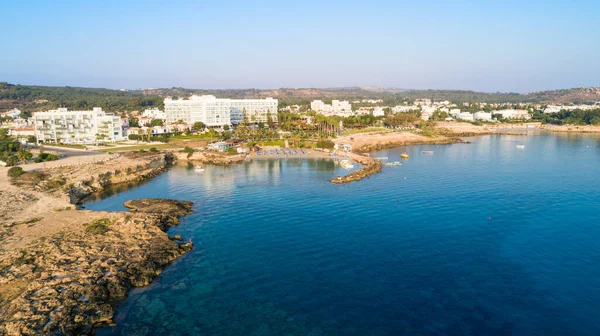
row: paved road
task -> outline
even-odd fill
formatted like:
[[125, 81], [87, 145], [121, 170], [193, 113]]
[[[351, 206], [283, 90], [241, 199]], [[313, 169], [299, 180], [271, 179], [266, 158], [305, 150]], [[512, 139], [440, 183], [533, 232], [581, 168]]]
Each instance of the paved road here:
[[82, 156], [97, 155], [102, 154], [97, 152], [96, 152], [88, 150], [88, 151], [80, 149], [76, 149], [56, 147], [48, 146], [44, 146], [44, 148], [46, 152], [56, 154], [63, 158]]

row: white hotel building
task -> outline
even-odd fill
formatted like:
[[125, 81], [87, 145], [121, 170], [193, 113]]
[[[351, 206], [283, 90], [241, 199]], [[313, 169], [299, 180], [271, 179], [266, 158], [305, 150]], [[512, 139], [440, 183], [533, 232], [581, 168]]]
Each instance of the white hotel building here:
[[239, 99], [217, 98], [211, 95], [198, 96], [194, 95], [187, 99], [180, 99], [174, 100], [168, 97], [164, 100], [166, 119], [168, 123], [174, 123], [181, 120], [190, 125], [196, 122], [202, 122], [208, 127], [222, 127], [226, 125], [236, 125], [242, 122], [245, 116], [247, 122], [251, 123], [268, 122], [269, 114], [273, 122], [277, 122], [278, 100], [273, 98], [259, 99]]
[[123, 140], [121, 117], [105, 112], [100, 107], [94, 107], [92, 111], [68, 111], [66, 107], [43, 112], [35, 112], [33, 117], [36, 136], [39, 143], [93, 143], [99, 140], [110, 141]]
[[332, 100], [332, 104], [326, 104], [320, 100], [315, 100], [310, 103], [311, 110], [321, 113], [324, 115], [335, 115], [347, 117], [352, 115], [352, 108], [351, 104], [347, 101]]

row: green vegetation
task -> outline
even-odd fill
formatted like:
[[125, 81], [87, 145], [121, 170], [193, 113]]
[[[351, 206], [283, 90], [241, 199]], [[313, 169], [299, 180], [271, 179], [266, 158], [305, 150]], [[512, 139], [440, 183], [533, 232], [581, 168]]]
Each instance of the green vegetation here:
[[8, 166], [13, 166], [20, 162], [26, 163], [32, 156], [30, 152], [24, 149], [20, 142], [13, 138], [8, 135], [8, 130], [4, 128], [0, 128], [0, 161], [4, 161]]
[[150, 123], [151, 128], [152, 127], [157, 126], [164, 126], [164, 123], [162, 119], [152, 119]]
[[0, 82], [0, 109], [17, 107], [24, 112], [26, 117], [30, 117], [30, 112], [65, 107], [72, 109], [83, 109], [90, 110], [94, 107], [101, 107], [109, 111], [124, 111], [141, 110], [153, 107], [163, 108], [163, 97], [156, 95], [145, 95], [139, 91], [124, 91], [96, 88], [64, 87], [18, 85], [9, 84], [5, 82]]
[[254, 144], [258, 144], [260, 146], [275, 146], [284, 147], [285, 145], [285, 141], [283, 140], [271, 140], [267, 141], [260, 141]]
[[40, 153], [34, 160], [34, 162], [39, 163], [39, 162], [54, 161], [59, 159], [60, 158], [56, 155], [48, 153]]
[[8, 170], [7, 174], [9, 177], [14, 179], [20, 177], [24, 172], [24, 170], [20, 167], [12, 167]]
[[100, 218], [102, 219], [97, 219], [86, 225], [86, 227], [85, 231], [88, 233], [96, 235], [106, 233], [109, 229], [109, 228], [112, 223], [109, 219], [105, 218]]
[[377, 132], [381, 133], [392, 132], [392, 130], [382, 127], [368, 127], [364, 128], [358, 128], [352, 129], [347, 132], [350, 134], [354, 134], [372, 132]]
[[196, 150], [187, 146], [182, 150], [181, 151], [181, 152], [186, 153], [188, 158], [191, 157]]
[[205, 124], [202, 122], [198, 122], [200, 121], [193, 123], [193, 127], [194, 129], [199, 131], [204, 129], [205, 128]]
[[545, 123], [557, 125], [593, 125], [600, 126], [600, 107], [599, 109], [589, 110], [575, 110], [571, 111], [563, 110], [557, 113], [545, 114], [540, 112], [533, 114], [533, 119]]
[[329, 140], [319, 140], [316, 144], [317, 148], [332, 149], [334, 148], [335, 144], [333, 141]]
[[[268, 95], [279, 99], [279, 106], [283, 107], [296, 104], [307, 105], [311, 100], [320, 99], [328, 103], [333, 99], [345, 100], [378, 99], [383, 100], [382, 105], [393, 106], [406, 102], [411, 103], [418, 98], [427, 98], [439, 101], [447, 100], [459, 104], [466, 102], [505, 103], [535, 103], [552, 102], [563, 103], [570, 102], [576, 104], [594, 102], [600, 100], [600, 91], [595, 88], [580, 88], [561, 90], [543, 91], [526, 94], [512, 93], [487, 93], [463, 90], [408, 90], [389, 88], [375, 88], [365, 89], [357, 87], [330, 89], [310, 89], [311, 93], [307, 94], [307, 89], [283, 89], [265, 91], [253, 89], [204, 90], [177, 88], [123, 91], [98, 88], [62, 87], [17, 85], [0, 82], [0, 110], [17, 107], [22, 110], [27, 118], [34, 111], [45, 110], [62, 106], [71, 109], [90, 109], [94, 107], [101, 107], [108, 111], [126, 112], [156, 107], [162, 109], [164, 97], [187, 97], [193, 94], [210, 94], [219, 97], [238, 98], [261, 98]], [[352, 104], [356, 108], [370, 105], [365, 103]], [[130, 119], [130, 126], [138, 127], [136, 120]], [[269, 128], [273, 127], [273, 120], [266, 123]], [[280, 126], [286, 121], [279, 119]], [[248, 119], [244, 110], [244, 118]], [[302, 108], [300, 112], [307, 112]]]

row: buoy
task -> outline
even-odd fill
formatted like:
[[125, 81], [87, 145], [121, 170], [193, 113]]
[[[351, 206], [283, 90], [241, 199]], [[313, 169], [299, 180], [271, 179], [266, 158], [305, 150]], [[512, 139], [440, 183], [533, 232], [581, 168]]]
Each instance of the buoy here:
[[406, 177], [404, 177], [404, 180], [406, 180]]
[[491, 220], [491, 217], [488, 217], [488, 220]]

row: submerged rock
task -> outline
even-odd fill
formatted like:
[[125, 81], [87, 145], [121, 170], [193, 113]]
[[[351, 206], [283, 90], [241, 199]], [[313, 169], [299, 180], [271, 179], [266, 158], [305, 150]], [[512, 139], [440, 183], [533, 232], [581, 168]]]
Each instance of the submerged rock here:
[[192, 213], [192, 202], [172, 200], [170, 199], [166, 199], [144, 198], [145, 199], [131, 200], [124, 203], [124, 206], [133, 211], [155, 214], [168, 214], [179, 217]]

